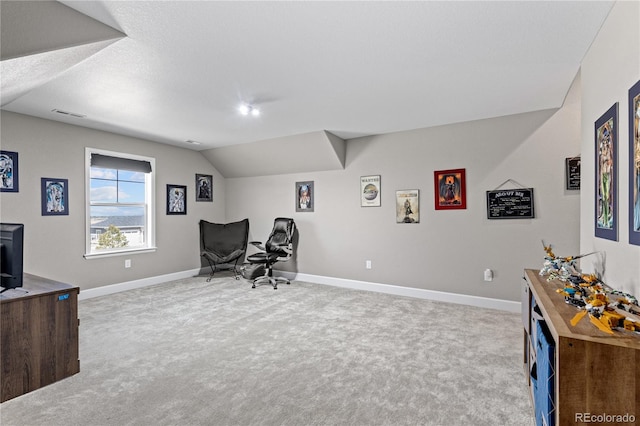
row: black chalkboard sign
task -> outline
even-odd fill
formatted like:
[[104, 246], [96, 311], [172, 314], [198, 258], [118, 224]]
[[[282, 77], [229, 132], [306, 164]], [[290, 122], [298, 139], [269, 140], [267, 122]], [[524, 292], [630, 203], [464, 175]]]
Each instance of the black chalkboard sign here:
[[534, 205], [533, 188], [520, 188], [518, 189], [505, 189], [490, 191], [486, 191], [487, 203], [487, 219], [516, 219], [535, 218]]

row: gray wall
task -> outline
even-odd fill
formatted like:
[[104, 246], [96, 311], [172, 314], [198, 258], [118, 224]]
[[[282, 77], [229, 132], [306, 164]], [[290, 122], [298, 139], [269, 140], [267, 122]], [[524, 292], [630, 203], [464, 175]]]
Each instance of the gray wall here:
[[[604, 281], [614, 288], [640, 296], [640, 246], [628, 244], [629, 171], [628, 91], [640, 78], [640, 2], [616, 2], [600, 32], [583, 61], [582, 68], [583, 84], [582, 107], [582, 141], [581, 148], [584, 160], [583, 168], [581, 212], [580, 247], [582, 252], [598, 251], [598, 255], [585, 258], [582, 263], [583, 269], [590, 272], [597, 270], [604, 273]], [[618, 102], [618, 150], [617, 154], [618, 166], [618, 241], [611, 241], [595, 237], [594, 217], [595, 181], [595, 147], [594, 122], [616, 102]]]
[[[580, 193], [564, 189], [564, 159], [580, 154], [580, 79], [576, 78], [563, 108], [357, 139], [347, 141], [345, 170], [225, 179], [197, 152], [2, 111], [2, 148], [20, 153], [20, 193], [2, 193], [1, 220], [26, 223], [26, 271], [73, 283], [85, 289], [195, 269], [201, 266], [198, 250], [198, 221], [203, 218], [214, 221], [233, 221], [248, 217], [251, 223], [250, 239], [265, 240], [276, 216], [294, 216], [300, 232], [296, 259], [281, 268], [300, 273], [519, 301], [522, 269], [541, 267], [543, 253], [540, 239], [553, 244], [560, 255], [579, 253]], [[157, 171], [157, 253], [129, 255], [133, 267], [125, 270], [123, 257], [84, 260], [84, 146], [156, 157]], [[503, 188], [534, 187], [536, 218], [519, 220], [487, 220], [485, 194], [507, 181]], [[453, 211], [434, 210], [433, 170], [465, 168], [467, 176], [467, 210]], [[40, 180], [40, 176], [70, 179], [70, 216], [44, 217], [40, 216]], [[395, 224], [395, 190], [420, 189], [421, 220], [419, 224]], [[359, 177], [371, 174], [382, 175], [382, 207], [362, 208], [359, 201]], [[188, 216], [165, 216], [166, 183], [189, 185]], [[315, 213], [295, 213], [294, 184], [303, 180], [315, 181]], [[194, 173], [214, 174], [214, 203], [196, 203], [194, 199]], [[495, 280], [489, 283], [482, 281], [485, 267], [495, 270]], [[373, 269], [365, 270], [365, 260], [372, 260]]]
[[[580, 155], [580, 85], [577, 77], [562, 109], [555, 111], [543, 111], [499, 118], [348, 140], [345, 170], [317, 172], [250, 178], [227, 178], [227, 220], [236, 220], [249, 216], [251, 224], [250, 239], [265, 240], [276, 216], [294, 217], [299, 229], [298, 254], [296, 260], [280, 268], [316, 275], [519, 301], [523, 267], [539, 268], [544, 260], [541, 239], [554, 244], [560, 254], [577, 255], [579, 247], [579, 192], [564, 190], [564, 158]], [[518, 183], [509, 182], [503, 188], [534, 187], [536, 218], [517, 220], [487, 220], [486, 215], [485, 191], [495, 189], [509, 179]], [[465, 168], [467, 179], [467, 210], [435, 211], [434, 206], [433, 170]], [[420, 189], [420, 224], [396, 224], [395, 219], [395, 190]], [[360, 207], [359, 177], [371, 174], [381, 174], [382, 207]], [[315, 181], [315, 213], [295, 213], [294, 182], [306, 180]], [[496, 279], [488, 283], [483, 281], [484, 268], [494, 269]], [[372, 270], [365, 269], [365, 260], [372, 260]]]
[[[74, 284], [85, 289], [200, 268], [198, 221], [203, 218], [212, 221], [224, 221], [225, 182], [223, 178], [199, 152], [132, 138], [2, 111], [1, 116], [1, 148], [19, 153], [19, 193], [1, 193], [0, 217], [3, 222], [25, 223], [25, 271]], [[154, 253], [126, 255], [132, 262], [132, 268], [124, 269], [124, 257], [120, 256], [87, 260], [83, 258], [85, 247], [85, 182], [84, 155], [86, 146], [153, 157], [156, 161], [156, 201], [156, 239], [158, 250]], [[41, 216], [40, 195], [40, 177], [64, 178], [69, 180], [69, 216]], [[169, 216], [165, 214], [166, 184], [188, 185], [187, 216]], [[214, 182], [214, 202], [195, 202], [195, 173], [212, 174]]]

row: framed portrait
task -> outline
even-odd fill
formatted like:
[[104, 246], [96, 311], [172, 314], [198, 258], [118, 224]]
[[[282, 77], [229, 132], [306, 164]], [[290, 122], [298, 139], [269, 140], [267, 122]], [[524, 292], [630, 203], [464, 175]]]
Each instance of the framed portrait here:
[[618, 103], [616, 103], [595, 122], [595, 195], [594, 199], [595, 221], [595, 236], [601, 238], [618, 241], [617, 226], [617, 167]]
[[434, 188], [435, 210], [466, 209], [466, 186], [465, 169], [453, 169], [447, 170], [434, 171]]
[[629, 244], [640, 245], [640, 80], [629, 90], [629, 109], [628, 107], [629, 115]]
[[410, 190], [396, 190], [396, 223], [419, 223], [420, 219], [419, 190], [415, 189]]
[[296, 212], [313, 212], [315, 203], [314, 200], [315, 193], [314, 188], [314, 181], [306, 181], [302, 182], [296, 182], [295, 187]]
[[370, 176], [362, 176], [360, 179], [360, 191], [361, 207], [379, 207], [381, 204], [381, 175], [372, 175]]
[[568, 158], [565, 159], [565, 190], [580, 190], [581, 164], [581, 158], [579, 155], [578, 157]]
[[179, 185], [167, 184], [167, 198], [166, 215], [187, 215], [187, 187], [184, 185]]
[[196, 199], [197, 202], [213, 202], [212, 193], [212, 182], [213, 178], [212, 175], [196, 174], [195, 177]]
[[0, 192], [19, 192], [18, 158], [18, 153], [4, 150], [0, 150]]
[[68, 179], [52, 178], [41, 178], [41, 211], [43, 216], [50, 216], [69, 215], [69, 194]]

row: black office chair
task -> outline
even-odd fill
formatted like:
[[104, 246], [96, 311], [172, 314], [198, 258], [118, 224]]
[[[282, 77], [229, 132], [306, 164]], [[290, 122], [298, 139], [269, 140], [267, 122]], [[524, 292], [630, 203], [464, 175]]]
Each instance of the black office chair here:
[[273, 265], [278, 262], [289, 260], [293, 254], [293, 239], [296, 227], [293, 219], [289, 218], [276, 218], [270, 235], [263, 247], [261, 242], [254, 241], [250, 243], [262, 251], [251, 255], [246, 258], [251, 264], [264, 264], [265, 270], [265, 274], [253, 280], [252, 288], [256, 288], [256, 284], [261, 283], [266, 281], [270, 282], [274, 289], [277, 289], [278, 282], [284, 282], [289, 285], [291, 281], [285, 277], [273, 277]]
[[212, 279], [217, 268], [221, 269], [226, 265], [228, 269], [233, 267], [235, 279], [239, 279], [237, 266], [239, 261], [244, 259], [246, 252], [249, 228], [249, 219], [225, 224], [213, 223], [203, 220], [200, 221], [201, 250], [201, 256], [207, 260], [211, 269], [207, 282]]

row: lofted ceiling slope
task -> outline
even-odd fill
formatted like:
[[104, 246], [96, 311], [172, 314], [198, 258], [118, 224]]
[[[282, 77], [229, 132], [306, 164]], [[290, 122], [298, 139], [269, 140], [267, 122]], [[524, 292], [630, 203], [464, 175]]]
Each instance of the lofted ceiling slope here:
[[[556, 108], [560, 107], [584, 56], [612, 6], [612, 1], [145, 1], [17, 1], [3, 0], [0, 6], [2, 17], [2, 109], [201, 151], [218, 167], [225, 168], [222, 158], [240, 150], [254, 156], [254, 164], [268, 151], [289, 146], [296, 140], [307, 147], [312, 134], [327, 163], [299, 164], [298, 171], [335, 168], [341, 140], [358, 137]], [[257, 117], [239, 115], [237, 108], [242, 101], [256, 106], [262, 113]], [[53, 113], [54, 108], [77, 114], [84, 118]], [[13, 13], [21, 8], [30, 8], [26, 16]], [[252, 149], [231, 147], [249, 143]], [[247, 170], [227, 173], [256, 173]]]

